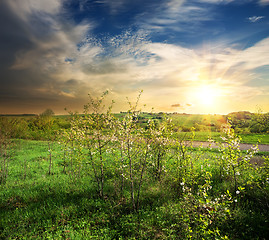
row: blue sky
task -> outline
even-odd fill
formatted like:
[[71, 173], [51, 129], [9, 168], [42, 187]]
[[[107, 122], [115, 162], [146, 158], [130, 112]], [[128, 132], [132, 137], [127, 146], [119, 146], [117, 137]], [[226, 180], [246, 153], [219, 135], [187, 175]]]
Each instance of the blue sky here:
[[110, 90], [109, 98], [116, 101], [114, 111], [126, 110], [126, 97], [135, 100], [139, 90], [144, 90], [141, 101], [147, 105], [145, 111], [154, 107], [155, 111], [198, 113], [228, 113], [234, 111], [246, 110], [254, 112], [260, 110], [269, 112], [269, 0], [135, 0], [1, 0], [0, 5], [0, 85], [0, 113], [39, 113], [50, 107], [57, 113], [64, 113], [64, 107], [80, 111], [87, 100], [88, 92], [97, 97], [105, 90]]

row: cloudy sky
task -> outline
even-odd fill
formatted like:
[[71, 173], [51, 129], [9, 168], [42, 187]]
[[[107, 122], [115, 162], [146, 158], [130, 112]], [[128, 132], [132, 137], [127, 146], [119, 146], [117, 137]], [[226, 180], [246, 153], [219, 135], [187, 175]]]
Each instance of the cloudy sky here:
[[175, 112], [200, 113], [228, 113], [234, 111], [246, 110], [254, 112], [260, 109], [265, 112], [269, 112], [269, 0], [92, 0], [0, 0], [0, 113], [41, 113], [47, 108], [53, 109], [55, 113], [61, 114], [65, 113], [64, 108], [81, 111], [87, 100], [88, 93], [96, 97], [106, 90], [110, 91], [108, 102], [112, 99], [116, 101], [114, 112], [127, 110], [126, 97], [135, 102], [139, 90], [143, 90], [140, 104], [146, 104], [146, 110]]

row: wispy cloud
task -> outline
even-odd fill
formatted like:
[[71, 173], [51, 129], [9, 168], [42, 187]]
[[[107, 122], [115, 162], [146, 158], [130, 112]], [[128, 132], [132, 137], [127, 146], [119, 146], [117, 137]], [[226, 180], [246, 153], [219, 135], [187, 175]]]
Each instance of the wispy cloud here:
[[27, 18], [31, 16], [33, 13], [40, 14], [44, 13], [49, 14], [55, 14], [59, 12], [61, 5], [61, 0], [49, 0], [45, 1], [39, 0], [27, 0], [29, 1], [11, 0], [9, 1], [3, 0], [6, 1], [13, 10], [22, 20], [27, 21]]
[[152, 12], [147, 14], [143, 13], [143, 18], [140, 14], [137, 18], [137, 21], [142, 25], [144, 29], [160, 32], [160, 31], [164, 31], [168, 29], [172, 29], [178, 32], [184, 32], [193, 31], [201, 22], [206, 21], [212, 19], [213, 13], [209, 14], [209, 9], [205, 7], [196, 5], [192, 2], [177, 0], [170, 0], [164, 4], [160, 5]]
[[258, 2], [262, 5], [269, 5], [269, 0], [261, 0]]
[[258, 21], [266, 17], [264, 16], [254, 16], [246, 18], [251, 22], [253, 23]]
[[219, 3], [223, 4], [226, 4], [234, 1], [236, 0], [196, 0], [199, 2], [204, 2], [214, 4], [221, 4]]
[[110, 13], [113, 15], [117, 14], [123, 10], [125, 5], [128, 1], [126, 3], [126, 0], [113, 0], [115, 1], [107, 0], [98, 0], [97, 3], [106, 5], [110, 9]]

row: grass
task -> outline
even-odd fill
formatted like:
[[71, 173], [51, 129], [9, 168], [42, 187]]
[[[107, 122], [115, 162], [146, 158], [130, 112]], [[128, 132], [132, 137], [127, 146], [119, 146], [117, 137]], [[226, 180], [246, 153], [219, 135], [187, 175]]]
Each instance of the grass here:
[[[47, 142], [35, 141], [16, 140], [16, 149], [9, 163], [9, 174], [6, 184], [0, 185], [0, 239], [186, 239], [191, 236], [194, 240], [206, 236], [211, 240], [213, 235], [209, 235], [208, 229], [219, 229], [221, 236], [226, 236], [232, 239], [266, 239], [268, 232], [269, 211], [268, 207], [269, 199], [269, 185], [261, 179], [265, 176], [258, 170], [246, 170], [242, 184], [245, 188], [236, 207], [231, 206], [228, 218], [219, 216], [217, 211], [214, 218], [203, 212], [197, 208], [202, 200], [196, 195], [189, 195], [182, 192], [178, 180], [173, 177], [175, 162], [171, 158], [167, 163], [168, 174], [159, 182], [153, 179], [149, 174], [145, 176], [145, 181], [141, 193], [140, 208], [138, 212], [133, 212], [129, 199], [129, 192], [126, 188], [124, 195], [120, 197], [117, 181], [112, 177], [108, 178], [105, 187], [105, 195], [103, 199], [98, 196], [95, 182], [92, 175], [85, 170], [80, 178], [76, 179], [69, 175], [63, 173], [61, 147], [55, 142], [52, 147], [53, 166], [52, 170], [53, 174], [49, 175], [49, 150]], [[188, 154], [193, 161], [194, 175], [195, 182], [188, 187], [199, 187], [198, 182], [204, 183], [204, 173], [209, 170], [212, 174], [212, 189], [208, 193], [213, 200], [222, 192], [232, 188], [231, 180], [220, 181], [218, 174], [218, 169], [215, 165], [221, 156], [217, 151], [205, 151], [201, 153], [199, 149], [193, 149]], [[249, 185], [246, 180], [250, 174], [256, 180]]]
[[241, 143], [247, 143], [256, 144], [258, 141], [260, 145], [261, 144], [269, 144], [269, 134], [240, 134], [240, 135], [242, 139]]

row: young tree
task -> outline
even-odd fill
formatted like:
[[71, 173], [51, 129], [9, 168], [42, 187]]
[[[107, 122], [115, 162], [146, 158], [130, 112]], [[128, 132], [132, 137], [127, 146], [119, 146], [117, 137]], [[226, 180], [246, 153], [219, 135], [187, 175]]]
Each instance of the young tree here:
[[108, 93], [108, 90], [102, 94], [100, 98], [94, 98], [89, 94], [89, 102], [84, 107], [84, 111], [82, 115], [76, 114], [72, 114], [71, 128], [64, 131], [62, 135], [65, 148], [65, 150], [69, 150], [65, 157], [70, 159], [71, 172], [79, 178], [83, 162], [86, 161], [92, 166], [93, 173], [98, 187], [99, 196], [103, 198], [104, 196], [104, 189], [106, 173], [106, 163], [107, 159], [105, 156], [113, 146], [114, 136], [113, 138], [114, 130], [114, 117], [111, 113], [113, 103], [105, 110], [104, 100]]
[[105, 111], [105, 105], [103, 105], [103, 101], [108, 93], [108, 90], [102, 94], [100, 98], [94, 99], [90, 94], [89, 96], [90, 102], [84, 106], [84, 112], [82, 122], [82, 127], [85, 134], [85, 143], [84, 143], [88, 150], [88, 154], [91, 162], [94, 173], [94, 175], [98, 185], [99, 193], [100, 197], [104, 197], [105, 171], [105, 161], [107, 160], [104, 156], [105, 154], [112, 146], [114, 131], [114, 118], [111, 113], [113, 102]]

